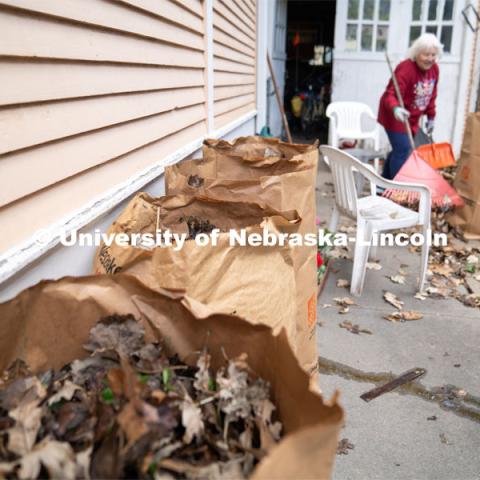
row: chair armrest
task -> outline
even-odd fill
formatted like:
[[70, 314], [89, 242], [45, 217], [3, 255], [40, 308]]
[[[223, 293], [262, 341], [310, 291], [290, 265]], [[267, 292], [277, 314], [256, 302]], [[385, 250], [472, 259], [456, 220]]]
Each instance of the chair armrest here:
[[370, 181], [371, 195], [376, 195], [376, 185], [388, 189], [394, 189], [419, 193], [420, 197], [419, 202], [419, 215], [423, 220], [424, 224], [428, 224], [430, 222], [431, 202], [431, 193], [427, 186], [421, 184], [417, 184], [388, 180], [377, 174], [372, 166], [367, 164], [362, 164], [362, 171], [355, 169]]
[[[376, 184], [387, 189], [394, 189], [419, 193], [419, 208], [418, 213], [423, 225], [430, 225], [431, 205], [431, 193], [427, 186], [420, 184], [416, 184], [401, 182], [387, 180], [382, 178]], [[372, 186], [376, 182], [371, 180], [370, 180], [372, 189], [375, 188], [376, 193], [376, 188]]]

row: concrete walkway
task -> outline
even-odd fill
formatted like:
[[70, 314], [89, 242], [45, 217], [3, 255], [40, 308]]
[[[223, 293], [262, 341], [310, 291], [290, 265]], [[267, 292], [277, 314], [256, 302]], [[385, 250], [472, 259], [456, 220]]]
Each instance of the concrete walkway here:
[[[363, 295], [356, 300], [347, 289], [335, 286], [337, 279], [351, 279], [352, 260], [336, 259], [324, 290], [319, 298], [318, 315], [318, 346], [320, 357], [320, 385], [327, 398], [337, 389], [341, 391], [341, 402], [346, 412], [346, 424], [340, 435], [355, 446], [345, 455], [337, 455], [334, 476], [334, 480], [408, 480], [480, 480], [480, 310], [466, 307], [455, 299], [414, 299], [420, 257], [404, 248], [385, 247], [377, 249], [382, 270], [368, 270]], [[397, 375], [416, 367], [425, 368], [428, 372], [411, 387], [403, 388], [383, 395], [368, 403], [359, 398], [361, 394], [388, 380], [390, 372]], [[425, 314], [422, 320], [400, 323], [392, 323], [382, 318], [396, 310], [383, 300], [383, 289], [392, 292], [405, 302], [404, 310], [415, 310]], [[317, 186], [318, 217], [329, 222], [332, 202], [332, 187], [324, 183], [332, 180], [324, 164], [320, 162]], [[333, 298], [347, 296], [356, 301], [347, 314], [339, 314]], [[342, 321], [348, 321], [372, 332], [372, 334], [354, 334], [338, 326]], [[385, 276], [397, 275], [401, 264], [409, 274], [405, 285], [394, 284]]]

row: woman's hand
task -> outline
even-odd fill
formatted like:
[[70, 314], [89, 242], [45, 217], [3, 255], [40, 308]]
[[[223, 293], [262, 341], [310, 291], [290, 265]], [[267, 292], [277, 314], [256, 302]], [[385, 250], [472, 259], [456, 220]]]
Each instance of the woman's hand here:
[[398, 106], [395, 106], [393, 110], [394, 117], [399, 121], [405, 123], [408, 119], [410, 115], [410, 112], [403, 108]]

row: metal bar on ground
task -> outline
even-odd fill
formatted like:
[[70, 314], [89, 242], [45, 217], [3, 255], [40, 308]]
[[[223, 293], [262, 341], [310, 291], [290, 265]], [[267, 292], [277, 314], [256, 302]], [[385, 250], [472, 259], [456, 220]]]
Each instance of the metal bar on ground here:
[[410, 370], [399, 376], [393, 380], [381, 386], [375, 388], [361, 395], [360, 398], [365, 401], [368, 402], [378, 397], [379, 396], [391, 391], [406, 383], [408, 383], [422, 376], [426, 373], [426, 370], [422, 368], [415, 368]]

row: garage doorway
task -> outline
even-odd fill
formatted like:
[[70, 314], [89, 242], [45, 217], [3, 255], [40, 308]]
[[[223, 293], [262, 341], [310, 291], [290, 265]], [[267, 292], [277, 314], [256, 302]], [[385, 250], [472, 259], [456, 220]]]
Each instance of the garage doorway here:
[[312, 140], [317, 138], [322, 142], [326, 142], [328, 131], [328, 123], [325, 113], [326, 107], [330, 101], [332, 77], [334, 34], [336, 7], [336, 0], [288, 0], [287, 9], [287, 23], [286, 48], [284, 104], [291, 131], [294, 137], [301, 140]]

